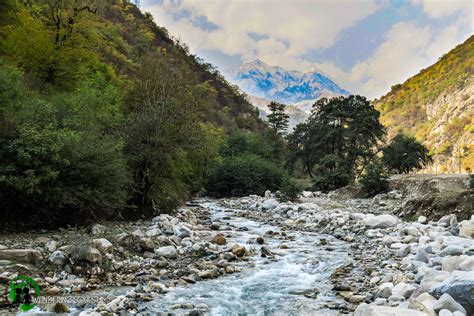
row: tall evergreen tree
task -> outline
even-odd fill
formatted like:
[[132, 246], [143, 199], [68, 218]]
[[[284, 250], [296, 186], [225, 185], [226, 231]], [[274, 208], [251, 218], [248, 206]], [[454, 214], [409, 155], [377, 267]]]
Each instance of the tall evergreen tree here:
[[364, 165], [373, 158], [385, 134], [385, 130], [379, 121], [379, 112], [375, 110], [365, 98], [360, 96], [350, 96], [330, 99], [322, 98], [315, 103], [310, 117], [306, 123], [298, 125], [293, 134], [289, 136], [290, 162], [293, 166], [300, 161], [305, 169], [314, 180], [316, 189], [327, 190], [338, 188], [348, 184], [360, 173]]
[[279, 136], [285, 135], [288, 127], [289, 115], [285, 113], [285, 105], [280, 103], [275, 102], [271, 102], [268, 106], [270, 110], [270, 114], [267, 116], [269, 124], [273, 131], [275, 140]]

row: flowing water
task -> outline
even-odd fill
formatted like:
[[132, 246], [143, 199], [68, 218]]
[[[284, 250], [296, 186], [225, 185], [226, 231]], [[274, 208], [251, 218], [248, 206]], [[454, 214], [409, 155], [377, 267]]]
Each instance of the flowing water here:
[[[327, 309], [327, 303], [340, 301], [331, 291], [331, 286], [328, 279], [331, 273], [346, 260], [346, 249], [347, 245], [327, 235], [304, 232], [288, 232], [286, 238], [279, 234], [264, 235], [268, 231], [279, 232], [279, 228], [246, 219], [239, 215], [240, 210], [230, 210], [219, 206], [215, 203], [207, 203], [202, 205], [210, 209], [213, 222], [220, 222], [222, 233], [229, 232], [232, 237], [227, 238], [228, 243], [236, 243], [245, 245], [247, 249], [255, 247], [255, 267], [244, 268], [242, 272], [223, 277], [172, 289], [166, 294], [146, 305], [146, 310], [153, 313], [160, 312], [172, 312], [176, 314], [187, 314], [190, 310], [180, 309], [170, 309], [175, 304], [191, 304], [196, 305], [203, 303], [209, 306], [209, 315], [288, 315], [301, 314], [334, 315], [338, 313]], [[275, 254], [275, 260], [261, 257], [259, 250], [261, 246], [256, 244], [251, 245], [246, 242], [265, 235], [265, 245]], [[320, 245], [318, 241], [322, 239], [327, 240], [330, 247]], [[279, 249], [282, 243], [287, 245], [288, 249]]]

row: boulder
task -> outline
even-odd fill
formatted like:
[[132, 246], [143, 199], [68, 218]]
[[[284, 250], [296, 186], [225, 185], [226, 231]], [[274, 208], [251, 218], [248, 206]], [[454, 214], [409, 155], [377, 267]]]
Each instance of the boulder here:
[[66, 263], [67, 259], [65, 253], [59, 250], [55, 250], [48, 258], [49, 262], [57, 266], [62, 266]]
[[92, 242], [95, 248], [96, 248], [103, 254], [111, 253], [113, 249], [113, 247], [112, 243], [108, 240], [104, 238], [100, 238], [98, 239], [94, 239]]
[[428, 292], [432, 295], [436, 297], [440, 297], [444, 294], [448, 294], [465, 309], [468, 315], [474, 314], [474, 273], [470, 272], [453, 272], [451, 277], [439, 284], [435, 285], [428, 289]]
[[186, 227], [182, 225], [177, 225], [173, 226], [173, 231], [174, 235], [180, 238], [192, 237], [191, 236], [191, 230]]
[[232, 252], [235, 256], [240, 257], [244, 256], [246, 252], [246, 248], [243, 246], [237, 245], [232, 248]]
[[474, 221], [470, 220], [470, 221], [465, 220], [467, 221], [462, 221], [459, 225], [459, 236], [464, 237], [470, 238], [474, 238]]
[[453, 246], [449, 246], [443, 249], [438, 255], [442, 257], [447, 256], [457, 256], [462, 254], [464, 249], [463, 247], [457, 246], [451, 245]]
[[165, 246], [157, 249], [155, 249], [155, 253], [159, 255], [160, 256], [171, 259], [175, 259], [179, 256], [178, 255], [176, 248], [173, 246]]
[[414, 310], [409, 309], [392, 307], [384, 306], [377, 306], [362, 304], [358, 306], [353, 315], [356, 316], [414, 316], [426, 316], [426, 314], [422, 312]]
[[388, 214], [376, 216], [371, 214], [367, 214], [362, 221], [362, 224], [368, 227], [373, 228], [387, 228], [391, 227], [396, 226], [397, 222], [398, 222], [398, 218], [392, 215], [388, 215]]
[[266, 200], [262, 203], [262, 208], [266, 210], [270, 210], [276, 208], [279, 204], [279, 202], [275, 199], [271, 198]]
[[212, 242], [217, 244], [220, 245], [226, 245], [227, 243], [227, 241], [224, 235], [219, 233], [220, 234], [216, 234], [212, 239]]
[[417, 221], [419, 222], [417, 223], [426, 224], [427, 222], [427, 218], [424, 216], [419, 216]]
[[448, 294], [443, 294], [435, 303], [433, 307], [434, 311], [438, 312], [444, 309], [448, 310], [452, 312], [459, 311], [465, 314], [467, 314], [466, 310], [458, 303]]
[[377, 293], [377, 297], [386, 298], [390, 297], [392, 293], [392, 288], [393, 290], [394, 286], [392, 283], [388, 282], [384, 283], [382, 283], [378, 288]]
[[17, 262], [26, 263], [38, 263], [42, 261], [43, 257], [40, 251], [35, 249], [2, 249], [4, 250], [0, 250], [0, 260], [9, 260]]
[[153, 251], [154, 249], [154, 245], [153, 241], [149, 238], [145, 237], [145, 233], [143, 231], [143, 236], [135, 233], [129, 234], [121, 234], [117, 236], [117, 240], [118, 244], [130, 250], [138, 252]]
[[405, 298], [409, 298], [411, 295], [416, 289], [416, 287], [411, 284], [408, 284], [404, 282], [399, 282], [392, 290], [392, 295], [399, 295]]

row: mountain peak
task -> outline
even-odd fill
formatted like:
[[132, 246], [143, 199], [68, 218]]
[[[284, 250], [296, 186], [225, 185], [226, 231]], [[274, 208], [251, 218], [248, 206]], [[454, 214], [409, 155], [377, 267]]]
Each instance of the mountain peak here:
[[258, 97], [287, 104], [292, 104], [304, 101], [313, 101], [321, 97], [331, 95], [348, 95], [349, 92], [341, 88], [327, 76], [323, 73], [316, 69], [306, 72], [291, 70], [290, 71], [278, 66], [271, 66], [259, 59], [244, 64], [230, 74], [230, 80], [237, 84], [245, 93]]

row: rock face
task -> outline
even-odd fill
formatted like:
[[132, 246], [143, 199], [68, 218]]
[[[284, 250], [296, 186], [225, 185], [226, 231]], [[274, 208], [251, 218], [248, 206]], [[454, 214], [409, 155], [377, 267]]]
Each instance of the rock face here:
[[36, 263], [40, 262], [43, 258], [43, 257], [40, 251], [35, 249], [2, 249], [4, 250], [0, 250], [0, 260], [11, 260], [16, 262], [27, 263]]

